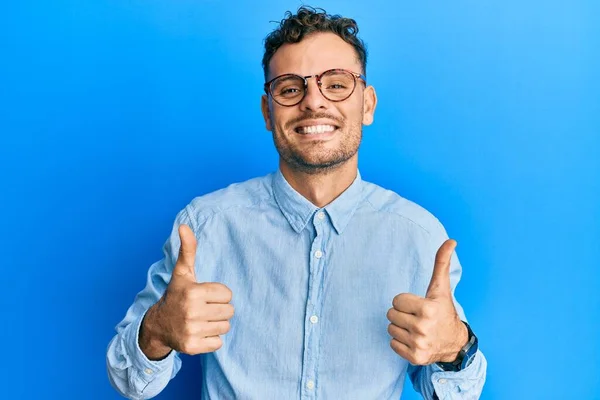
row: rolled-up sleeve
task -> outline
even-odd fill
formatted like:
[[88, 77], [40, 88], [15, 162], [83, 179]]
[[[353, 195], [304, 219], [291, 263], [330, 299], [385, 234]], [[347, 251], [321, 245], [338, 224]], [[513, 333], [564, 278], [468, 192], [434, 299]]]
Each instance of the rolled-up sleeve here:
[[409, 366], [409, 376], [416, 391], [420, 393], [426, 399], [435, 399], [434, 392], [439, 400], [475, 400], [480, 398], [485, 383], [487, 363], [485, 358], [482, 352], [478, 350], [469, 366], [463, 370], [455, 372], [449, 371], [445, 371], [435, 364], [424, 366]]

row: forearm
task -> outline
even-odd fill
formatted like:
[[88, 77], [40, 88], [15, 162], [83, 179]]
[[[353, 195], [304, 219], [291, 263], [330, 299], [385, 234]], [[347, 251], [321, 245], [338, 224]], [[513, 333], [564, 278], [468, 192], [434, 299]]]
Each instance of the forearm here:
[[[161, 331], [155, 328], [152, 322], [143, 333], [141, 340], [144, 351], [140, 347], [140, 332], [145, 316], [159, 304], [169, 282], [180, 244], [177, 227], [183, 223], [190, 223], [186, 208], [177, 215], [170, 237], [163, 247], [164, 258], [151, 266], [148, 271], [146, 287], [138, 293], [133, 304], [129, 308], [124, 319], [116, 326], [117, 334], [111, 341], [107, 350], [107, 370], [110, 382], [115, 389], [124, 396], [131, 399], [146, 399], [157, 395], [177, 373], [181, 367], [181, 360], [175, 351], [168, 351], [160, 340], [161, 334], [154, 334]], [[160, 316], [155, 319], [160, 321]]]
[[148, 359], [154, 361], [159, 361], [164, 359], [171, 353], [172, 349], [164, 344], [161, 338], [160, 316], [158, 314], [158, 308], [160, 305], [160, 299], [159, 302], [152, 306], [146, 313], [141, 324], [138, 339], [138, 343], [141, 350]]

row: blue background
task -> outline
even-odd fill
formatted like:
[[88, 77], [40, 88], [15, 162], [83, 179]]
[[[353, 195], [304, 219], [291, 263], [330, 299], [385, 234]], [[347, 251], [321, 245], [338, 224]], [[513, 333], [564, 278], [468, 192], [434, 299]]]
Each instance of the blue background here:
[[[105, 373], [105, 350], [117, 324], [144, 283], [147, 267], [158, 259], [176, 213], [194, 197], [276, 169], [277, 155], [260, 113], [262, 40], [287, 9], [296, 10], [298, 2], [266, 1], [246, 2], [194, 1], [54, 1], [41, 3], [12, 2], [4, 4], [0, 27], [0, 237], [3, 289], [0, 296], [1, 398], [117, 399]], [[434, 212], [457, 241], [465, 273], [456, 293], [478, 335], [490, 365], [483, 399], [599, 399], [600, 322], [600, 226], [600, 3], [593, 1], [458, 1], [450, 2], [426, 1], [323, 1], [315, 5], [356, 19], [369, 50], [368, 77], [380, 96], [374, 125], [366, 128], [359, 164], [363, 178], [394, 190]], [[158, 399], [192, 398], [198, 390], [198, 358], [184, 357], [184, 368]], [[417, 398], [408, 385], [404, 399]]]

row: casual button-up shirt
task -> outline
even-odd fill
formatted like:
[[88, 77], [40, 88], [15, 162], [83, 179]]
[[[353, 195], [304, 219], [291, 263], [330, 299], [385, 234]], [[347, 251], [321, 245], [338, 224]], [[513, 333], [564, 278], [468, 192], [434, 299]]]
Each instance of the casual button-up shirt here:
[[[171, 234], [164, 247], [164, 258], [150, 267], [146, 286], [136, 297], [108, 347], [107, 363], [110, 382], [123, 395], [132, 399], [144, 399], [156, 396], [179, 371], [182, 362], [175, 350], [161, 361], [150, 361], [139, 348], [138, 337], [141, 322], [148, 308], [158, 301], [166, 289], [181, 246], [177, 229], [180, 224], [189, 224], [198, 241], [195, 265], [197, 282], [219, 282], [232, 289], [235, 312], [229, 332], [222, 336], [223, 344], [217, 351], [200, 355], [202, 375], [199, 380], [203, 399], [400, 399], [407, 372], [415, 389], [429, 400], [436, 394], [441, 399], [478, 399], [485, 380], [486, 360], [479, 350], [468, 367], [458, 372], [446, 372], [436, 365], [412, 366], [390, 348], [387, 314], [396, 295], [407, 292], [424, 297], [431, 278], [436, 251], [447, 238], [445, 230], [438, 220], [423, 208], [393, 192], [362, 180], [359, 171], [353, 183], [331, 203], [320, 209], [293, 189], [279, 170], [266, 176], [257, 178], [196, 198], [178, 214]], [[461, 275], [460, 263], [455, 253], [451, 261], [450, 279], [453, 293]], [[455, 300], [460, 319], [466, 320], [463, 310]]]

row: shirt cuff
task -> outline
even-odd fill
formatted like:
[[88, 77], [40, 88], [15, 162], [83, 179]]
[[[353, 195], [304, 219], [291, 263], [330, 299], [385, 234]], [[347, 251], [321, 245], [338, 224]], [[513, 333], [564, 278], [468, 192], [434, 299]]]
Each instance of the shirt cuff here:
[[457, 398], [464, 399], [469, 399], [471, 398], [478, 399], [485, 380], [485, 373], [487, 364], [485, 358], [479, 349], [474, 356], [473, 360], [467, 368], [459, 371], [445, 371], [435, 363], [431, 365], [432, 371], [431, 380], [436, 393], [440, 399], [453, 399]]
[[167, 357], [159, 361], [153, 361], [148, 359], [139, 346], [139, 332], [142, 322], [147, 311], [137, 319], [133, 321], [125, 335], [124, 339], [131, 362], [138, 378], [142, 381], [147, 384], [151, 382], [157, 377], [166, 372], [171, 375], [174, 363], [175, 351], [171, 350]]

